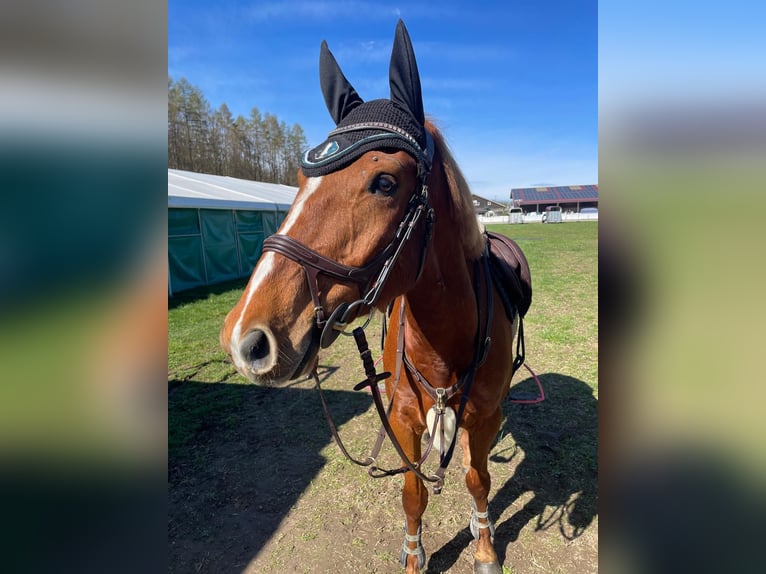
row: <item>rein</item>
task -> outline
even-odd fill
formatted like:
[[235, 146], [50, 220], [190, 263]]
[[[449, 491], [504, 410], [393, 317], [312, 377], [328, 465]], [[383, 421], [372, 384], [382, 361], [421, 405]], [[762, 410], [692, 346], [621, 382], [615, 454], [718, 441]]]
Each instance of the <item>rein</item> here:
[[[390, 372], [377, 373], [368, 346], [363, 326], [355, 328], [353, 334], [365, 369], [366, 379], [355, 385], [354, 390], [369, 388], [382, 425], [371, 454], [363, 461], [353, 458], [343, 444], [328, 409], [316, 370], [311, 375], [314, 379], [331, 432], [342, 453], [352, 462], [361, 466], [369, 466], [368, 474], [375, 479], [411, 471], [422, 480], [433, 484], [433, 492], [438, 495], [443, 487], [445, 473], [453, 455], [457, 436], [456, 432], [447, 451], [440, 453], [440, 465], [432, 475], [426, 475], [420, 469], [431, 452], [436, 436], [436, 429], [441, 427], [442, 435], [445, 427], [438, 422], [443, 417], [449, 399], [461, 391], [461, 399], [456, 419], [456, 429], [462, 419], [476, 372], [486, 359], [491, 343], [490, 332], [493, 315], [493, 292], [489, 272], [487, 250], [476, 263], [474, 269], [474, 289], [478, 311], [475, 350], [471, 365], [458, 382], [446, 389], [433, 387], [404, 355], [404, 300], [400, 306], [399, 333], [397, 341], [397, 359], [394, 389], [387, 408], [384, 406], [378, 383], [390, 377]], [[401, 377], [402, 365], [406, 367], [424, 390], [435, 402], [437, 413], [433, 426], [429, 431], [429, 441], [424, 453], [418, 461], [410, 461], [394, 433], [389, 421], [394, 396]], [[377, 466], [376, 462], [386, 435], [403, 462], [403, 466], [395, 469], [384, 469]], [[482, 331], [482, 301], [480, 283], [483, 275], [486, 294], [486, 317]]]
[[[401, 372], [400, 364], [404, 364], [421, 387], [434, 401], [436, 409], [434, 428], [429, 430], [430, 437], [429, 446], [423, 458], [427, 457], [434, 439], [434, 430], [440, 428], [443, 434], [444, 425], [439, 425], [439, 419], [443, 418], [448, 401], [460, 391], [461, 398], [456, 417], [455, 428], [459, 427], [467, 404], [474, 379], [476, 373], [486, 360], [491, 344], [490, 332], [494, 313], [494, 300], [489, 268], [487, 248], [474, 266], [474, 290], [477, 308], [477, 328], [474, 355], [469, 369], [455, 384], [448, 388], [434, 388], [404, 354], [404, 342], [403, 303], [400, 312], [399, 342], [397, 346], [397, 376], [395, 381], [396, 385]], [[439, 494], [443, 486], [445, 473], [453, 455], [457, 439], [456, 431], [447, 451], [440, 453], [440, 465], [434, 474], [426, 480], [433, 483], [433, 494]], [[486, 317], [483, 332], [482, 328], [482, 307], [480, 283], [482, 274], [484, 278], [486, 309]]]
[[[404, 299], [400, 308], [400, 321], [394, 389], [386, 409], [377, 383], [392, 376], [387, 372], [377, 374], [364, 332], [368, 322], [352, 331], [364, 366], [366, 378], [355, 386], [354, 390], [369, 388], [382, 425], [370, 456], [363, 460], [353, 458], [343, 444], [328, 408], [315, 365], [311, 373], [331, 432], [342, 453], [353, 463], [368, 467], [370, 477], [377, 478], [411, 471], [422, 480], [433, 484], [433, 492], [438, 495], [443, 488], [445, 474], [456, 444], [457, 432], [453, 435], [448, 449], [444, 453], [444, 416], [449, 400], [460, 392], [461, 396], [455, 423], [457, 429], [462, 419], [476, 372], [485, 361], [491, 344], [490, 333], [493, 315], [493, 294], [489, 263], [488, 243], [480, 259], [474, 263], [474, 290], [477, 308], [477, 325], [474, 356], [466, 373], [453, 386], [446, 388], [434, 388], [404, 354]], [[419, 187], [410, 199], [407, 211], [389, 244], [369, 262], [359, 267], [348, 266], [320, 254], [292, 237], [276, 234], [264, 239], [263, 251], [272, 251], [290, 259], [301, 265], [305, 273], [314, 309], [317, 330], [321, 332], [319, 343], [321, 348], [329, 347], [359, 313], [359, 308], [366, 307], [370, 310], [375, 306], [395, 264], [421, 218], [425, 215], [425, 227], [416, 280], [420, 280], [433, 231], [434, 211], [428, 204], [428, 177], [433, 156], [433, 140], [427, 132], [427, 150], [422, 150], [409, 136], [394, 126], [377, 122], [351, 125], [331, 133], [376, 128], [405, 140], [417, 150]], [[410, 461], [396, 437], [389, 420], [403, 365], [426, 393], [434, 400], [436, 414], [428, 445], [419, 461]], [[341, 303], [328, 315], [321, 302], [318, 278], [321, 273], [341, 282], [356, 284], [361, 298], [349, 304]], [[404, 465], [390, 470], [377, 467], [376, 460], [387, 435]], [[431, 451], [436, 437], [436, 429], [441, 429], [440, 466], [430, 477], [420, 470]], [[486, 293], [486, 318], [482, 329], [482, 305], [481, 286], [482, 276]]]

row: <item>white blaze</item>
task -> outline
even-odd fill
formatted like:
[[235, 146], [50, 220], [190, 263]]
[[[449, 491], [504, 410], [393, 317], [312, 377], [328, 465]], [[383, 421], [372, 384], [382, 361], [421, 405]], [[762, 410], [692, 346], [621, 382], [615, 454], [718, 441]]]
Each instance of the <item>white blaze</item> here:
[[280, 234], [286, 235], [293, 227], [299, 219], [304, 209], [306, 202], [313, 193], [318, 189], [323, 177], [318, 177], [308, 178], [302, 191], [299, 195], [299, 199], [292, 207], [280, 230]]
[[[276, 253], [269, 251], [264, 254], [258, 263], [254, 274], [249, 283], [241, 313], [233, 329], [230, 344], [231, 355], [236, 365], [242, 369], [247, 369], [247, 366], [239, 354], [242, 331], [242, 324], [245, 313], [249, 306], [254, 294], [270, 276], [274, 270]], [[292, 229], [300, 218], [308, 198], [318, 189], [322, 179], [320, 176], [313, 178], [308, 178], [299, 199], [292, 207], [280, 230], [280, 234], [285, 234]]]
[[266, 252], [257, 265], [254, 276], [251, 279], [246, 295], [245, 302], [243, 306], [242, 311], [233, 329], [230, 344], [231, 355], [238, 367], [246, 368], [239, 354], [242, 323], [245, 312], [249, 305], [255, 291], [259, 288], [272, 272], [274, 265], [276, 253], [272, 252]]

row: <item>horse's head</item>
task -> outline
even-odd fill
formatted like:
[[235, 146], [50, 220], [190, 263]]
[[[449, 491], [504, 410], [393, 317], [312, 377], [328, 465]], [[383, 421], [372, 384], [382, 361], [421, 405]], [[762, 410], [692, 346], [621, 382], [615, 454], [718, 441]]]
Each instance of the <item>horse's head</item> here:
[[282, 382], [307, 373], [313, 367], [320, 344], [328, 345], [338, 332], [332, 327], [369, 312], [372, 307], [381, 308], [416, 282], [424, 260], [432, 213], [428, 207], [427, 181], [434, 148], [425, 123], [418, 71], [409, 37], [401, 20], [397, 28], [390, 66], [390, 99], [363, 101], [340, 70], [326, 43], [322, 44], [320, 58], [320, 80], [327, 107], [337, 126], [323, 143], [304, 154], [297, 198], [278, 232], [264, 242], [264, 253], [254, 270], [243, 296], [226, 318], [220, 336], [222, 347], [231, 357], [239, 372], [254, 382]]

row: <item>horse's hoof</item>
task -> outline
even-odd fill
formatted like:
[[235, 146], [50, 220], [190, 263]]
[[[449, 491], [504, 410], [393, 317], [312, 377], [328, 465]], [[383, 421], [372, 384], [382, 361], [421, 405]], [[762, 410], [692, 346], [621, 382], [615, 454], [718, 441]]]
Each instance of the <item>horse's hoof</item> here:
[[483, 563], [476, 561], [474, 563], [474, 574], [502, 574], [502, 568], [498, 562], [490, 563]]
[[402, 567], [406, 568], [406, 564], [408, 555], [414, 555], [418, 557], [418, 567], [421, 571], [425, 565], [426, 558], [424, 548], [419, 545], [415, 550], [407, 548], [406, 541], [400, 555], [400, 562]]

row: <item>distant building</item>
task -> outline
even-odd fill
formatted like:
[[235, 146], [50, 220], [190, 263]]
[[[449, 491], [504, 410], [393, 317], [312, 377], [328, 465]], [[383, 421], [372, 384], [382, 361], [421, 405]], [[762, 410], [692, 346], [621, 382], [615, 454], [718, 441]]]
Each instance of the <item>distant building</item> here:
[[598, 184], [590, 185], [557, 186], [545, 187], [515, 188], [511, 190], [511, 203], [513, 207], [520, 207], [526, 213], [542, 213], [550, 206], [560, 206], [563, 211], [570, 211], [578, 213], [585, 208], [598, 208]]
[[503, 215], [507, 212], [508, 205], [473, 194], [472, 197], [475, 210], [477, 215], [485, 216], [489, 217]]

